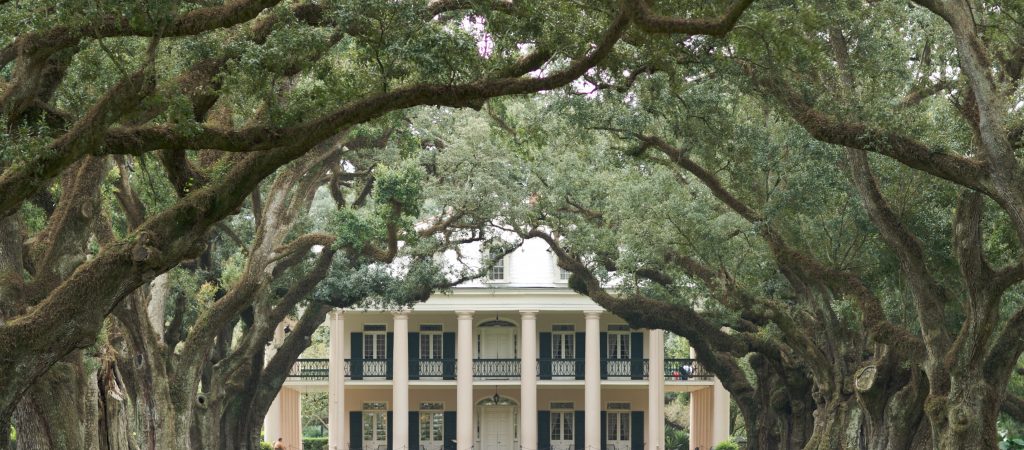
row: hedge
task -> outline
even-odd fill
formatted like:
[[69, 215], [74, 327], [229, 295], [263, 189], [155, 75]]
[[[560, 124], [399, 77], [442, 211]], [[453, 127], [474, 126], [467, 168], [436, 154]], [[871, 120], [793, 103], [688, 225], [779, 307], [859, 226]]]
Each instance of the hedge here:
[[328, 450], [328, 437], [307, 437], [302, 439], [303, 445], [303, 450]]

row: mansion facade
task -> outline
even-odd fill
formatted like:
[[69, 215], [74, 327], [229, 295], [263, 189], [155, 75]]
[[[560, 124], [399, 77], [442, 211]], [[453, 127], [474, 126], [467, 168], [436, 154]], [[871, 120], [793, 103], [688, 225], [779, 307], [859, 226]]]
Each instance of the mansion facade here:
[[328, 392], [328, 450], [665, 450], [665, 392], [690, 392], [690, 449], [708, 450], [729, 436], [729, 395], [717, 380], [693, 359], [665, 359], [665, 334], [660, 330], [636, 329], [566, 286], [567, 273], [558, 268], [543, 241], [528, 241], [492, 269], [488, 279], [473, 282], [401, 311], [363, 310], [336, 310], [329, 314], [329, 359], [298, 359], [266, 418], [265, 437], [269, 442], [283, 436], [284, 442], [297, 450], [301, 446], [300, 393]]

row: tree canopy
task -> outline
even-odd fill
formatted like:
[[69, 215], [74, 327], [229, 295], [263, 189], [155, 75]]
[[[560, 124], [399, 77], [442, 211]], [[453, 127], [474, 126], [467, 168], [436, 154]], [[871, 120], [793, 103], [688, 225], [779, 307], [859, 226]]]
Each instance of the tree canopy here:
[[[547, 240], [577, 290], [635, 326], [665, 329], [683, 337], [732, 394], [751, 448], [994, 448], [1024, 420], [1018, 360], [1024, 349], [1024, 203], [1020, 83], [1024, 68], [1024, 6], [1015, 2], [916, 0], [909, 2], [791, 0], [534, 2], [506, 1], [101, 1], [0, 0], [0, 364], [0, 428], [17, 427], [20, 448], [253, 448], [265, 410], [329, 309], [371, 302], [407, 306], [480, 273], [441, 265], [436, 255], [474, 241], [508, 252], [507, 237]], [[282, 320], [295, 327], [272, 356], [265, 346]]]

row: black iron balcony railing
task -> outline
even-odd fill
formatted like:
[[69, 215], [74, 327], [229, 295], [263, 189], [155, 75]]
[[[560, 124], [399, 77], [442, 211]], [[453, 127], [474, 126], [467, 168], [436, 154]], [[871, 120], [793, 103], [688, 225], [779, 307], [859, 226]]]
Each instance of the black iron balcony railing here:
[[664, 368], [665, 375], [665, 379], [669, 381], [681, 381], [693, 379], [704, 380], [712, 379], [713, 375], [697, 361], [693, 359], [666, 359]]
[[392, 366], [392, 360], [388, 359], [346, 359], [346, 377], [355, 380], [359, 380], [367, 378], [383, 378], [390, 379], [392, 374], [391, 370]]
[[473, 372], [475, 378], [504, 379], [508, 379], [519, 378], [521, 371], [521, 364], [519, 358], [513, 359], [473, 359]]
[[[410, 379], [434, 378], [454, 381], [456, 371], [456, 359], [410, 359]], [[541, 379], [577, 378], [582, 380], [585, 362], [584, 358], [568, 359], [543, 358], [538, 360], [538, 374]], [[474, 359], [473, 369], [475, 378], [504, 379], [520, 378], [521, 364], [519, 359]], [[610, 378], [649, 379], [649, 359], [604, 359], [602, 363], [604, 379]], [[664, 364], [664, 379], [668, 381], [709, 380], [714, 376], [695, 359], [665, 359]], [[345, 377], [351, 379], [391, 377], [390, 360], [354, 360], [346, 359], [344, 363]], [[327, 381], [329, 376], [329, 359], [298, 359], [289, 371], [288, 378], [311, 381]]]
[[302, 380], [307, 380], [311, 381], [320, 380], [327, 380], [329, 373], [329, 359], [298, 359], [291, 368], [288, 375], [289, 378], [296, 378]]
[[577, 378], [581, 379], [584, 372], [585, 363], [583, 358], [540, 358], [538, 361], [538, 374], [540, 379], [565, 378]]
[[410, 379], [437, 378], [448, 380], [454, 380], [456, 371], [456, 360], [453, 358], [443, 358], [439, 359], [410, 359]]
[[647, 359], [602, 359], [602, 379], [615, 378], [621, 378], [638, 380], [645, 379], [646, 372], [645, 368]]

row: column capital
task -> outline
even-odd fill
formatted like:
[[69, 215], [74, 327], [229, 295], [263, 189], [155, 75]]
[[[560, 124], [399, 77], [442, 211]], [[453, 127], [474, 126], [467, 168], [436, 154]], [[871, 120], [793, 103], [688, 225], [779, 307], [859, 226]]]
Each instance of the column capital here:
[[583, 311], [584, 315], [586, 319], [599, 319], [603, 311]]
[[400, 310], [392, 311], [392, 313], [395, 319], [408, 319], [408, 318], [410, 311], [407, 309], [404, 309]]
[[344, 312], [343, 310], [339, 308], [335, 308], [330, 311], [329, 316], [331, 320], [343, 320], [344, 316]]
[[535, 319], [539, 311], [535, 310], [521, 310], [520, 313], [521, 313], [521, 317], [525, 319]]
[[458, 317], [458, 319], [463, 320], [471, 320], [474, 314], [474, 311], [456, 311], [455, 313]]

